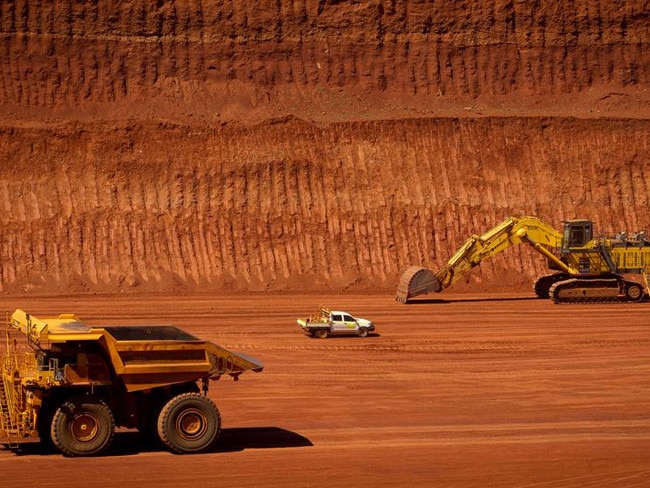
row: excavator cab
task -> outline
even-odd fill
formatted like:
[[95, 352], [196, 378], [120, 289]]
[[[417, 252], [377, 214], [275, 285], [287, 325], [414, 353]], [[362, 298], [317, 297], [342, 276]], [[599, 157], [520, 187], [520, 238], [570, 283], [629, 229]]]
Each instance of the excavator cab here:
[[567, 251], [572, 248], [583, 247], [593, 239], [593, 224], [591, 220], [576, 219], [564, 221], [564, 229], [562, 243], [562, 250]]

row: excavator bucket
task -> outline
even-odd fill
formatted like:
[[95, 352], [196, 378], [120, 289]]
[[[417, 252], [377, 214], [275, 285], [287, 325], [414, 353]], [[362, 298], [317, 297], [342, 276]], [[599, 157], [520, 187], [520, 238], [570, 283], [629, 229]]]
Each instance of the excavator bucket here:
[[442, 288], [442, 284], [435, 274], [429, 269], [417, 266], [410, 266], [401, 276], [396, 296], [396, 300], [402, 303], [406, 303], [410, 298], [431, 292], [439, 292]]

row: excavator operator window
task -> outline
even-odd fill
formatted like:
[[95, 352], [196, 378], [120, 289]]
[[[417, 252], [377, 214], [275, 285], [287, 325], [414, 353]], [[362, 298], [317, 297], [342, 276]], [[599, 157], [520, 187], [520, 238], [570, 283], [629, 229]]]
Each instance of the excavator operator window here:
[[592, 223], [589, 221], [575, 221], [571, 222], [565, 222], [564, 236], [564, 247], [582, 247], [592, 240]]

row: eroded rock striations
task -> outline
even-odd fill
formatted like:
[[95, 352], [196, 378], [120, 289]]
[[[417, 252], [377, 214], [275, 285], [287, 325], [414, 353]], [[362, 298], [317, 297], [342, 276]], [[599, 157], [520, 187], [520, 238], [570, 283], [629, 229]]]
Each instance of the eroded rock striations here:
[[[473, 2], [359, 1], [253, 1], [159, 0], [63, 2], [16, 0], [0, 3], [0, 221], [0, 290], [7, 292], [103, 292], [139, 290], [289, 290], [394, 289], [400, 272], [409, 264], [441, 265], [466, 237], [486, 230], [510, 215], [533, 214], [556, 225], [570, 217], [591, 217], [601, 232], [650, 230], [647, 210], [650, 188], [650, 2], [641, 1], [504, 1]], [[523, 249], [504, 253], [471, 274], [470, 283], [492, 289], [527, 286], [546, 266], [536, 253]]]

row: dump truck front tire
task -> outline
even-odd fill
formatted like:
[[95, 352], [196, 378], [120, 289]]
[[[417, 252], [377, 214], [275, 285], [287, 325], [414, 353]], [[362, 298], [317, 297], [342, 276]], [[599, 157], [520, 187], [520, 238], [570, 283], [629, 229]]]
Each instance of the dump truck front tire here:
[[203, 452], [211, 448], [217, 439], [220, 432], [221, 423], [219, 411], [214, 403], [207, 397], [198, 393], [184, 393], [174, 397], [165, 404], [160, 413], [158, 420], [158, 432], [161, 442], [172, 451], [179, 454], [196, 453]]
[[115, 421], [111, 410], [103, 401], [89, 397], [73, 399], [64, 403], [54, 413], [51, 425], [51, 442], [66, 456], [94, 456], [103, 453], [111, 444], [114, 436], [115, 428]]

